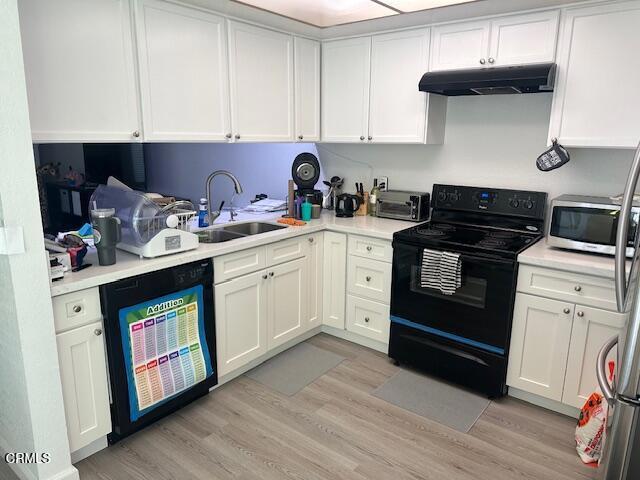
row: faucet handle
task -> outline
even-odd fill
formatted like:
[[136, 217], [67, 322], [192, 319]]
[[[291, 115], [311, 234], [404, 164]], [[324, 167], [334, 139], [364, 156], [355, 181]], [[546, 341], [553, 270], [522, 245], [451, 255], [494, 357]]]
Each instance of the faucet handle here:
[[225, 203], [224, 199], [220, 204], [219, 209], [218, 207], [218, 212], [221, 212], [223, 207]]

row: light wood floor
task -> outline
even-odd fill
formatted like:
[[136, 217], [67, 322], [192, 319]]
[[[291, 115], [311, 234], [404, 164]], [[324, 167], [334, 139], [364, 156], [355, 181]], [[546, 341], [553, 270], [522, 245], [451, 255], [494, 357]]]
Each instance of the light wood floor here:
[[431, 479], [460, 480], [546, 480], [593, 479], [596, 471], [581, 464], [575, 452], [573, 438], [574, 420], [511, 398], [502, 399], [491, 404], [467, 435], [394, 406], [371, 395], [371, 391], [383, 383], [398, 370], [383, 354], [322, 334], [308, 340], [312, 344], [343, 355], [347, 360], [292, 397], [281, 395], [243, 376], [224, 385], [206, 397], [119, 443], [77, 464], [82, 480], [257, 479], [336, 480], [402, 480]]

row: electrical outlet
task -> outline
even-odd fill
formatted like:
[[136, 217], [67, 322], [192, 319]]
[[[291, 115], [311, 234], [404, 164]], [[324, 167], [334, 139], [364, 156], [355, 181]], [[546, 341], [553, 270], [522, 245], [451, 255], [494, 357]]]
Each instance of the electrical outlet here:
[[378, 185], [381, 186], [380, 190], [382, 191], [386, 191], [389, 189], [388, 178], [387, 176], [382, 176], [378, 177]]

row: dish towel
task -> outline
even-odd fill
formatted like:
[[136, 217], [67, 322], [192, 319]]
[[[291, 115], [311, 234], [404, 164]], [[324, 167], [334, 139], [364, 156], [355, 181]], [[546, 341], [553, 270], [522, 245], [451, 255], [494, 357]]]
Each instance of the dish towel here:
[[460, 254], [424, 249], [423, 253], [421, 273], [421, 287], [439, 290], [443, 295], [451, 295], [455, 294], [456, 290], [462, 286], [461, 265]]

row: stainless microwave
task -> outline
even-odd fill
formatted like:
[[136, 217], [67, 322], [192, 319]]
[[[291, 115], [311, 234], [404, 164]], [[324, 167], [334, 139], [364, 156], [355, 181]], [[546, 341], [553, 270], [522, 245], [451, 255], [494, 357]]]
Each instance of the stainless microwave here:
[[[620, 210], [620, 204], [606, 197], [598, 197], [567, 195], [563, 195], [552, 200], [547, 231], [547, 245], [566, 249], [612, 255], [615, 254], [616, 235]], [[633, 257], [633, 250], [640, 214], [640, 204], [634, 203], [628, 233], [626, 256]]]

